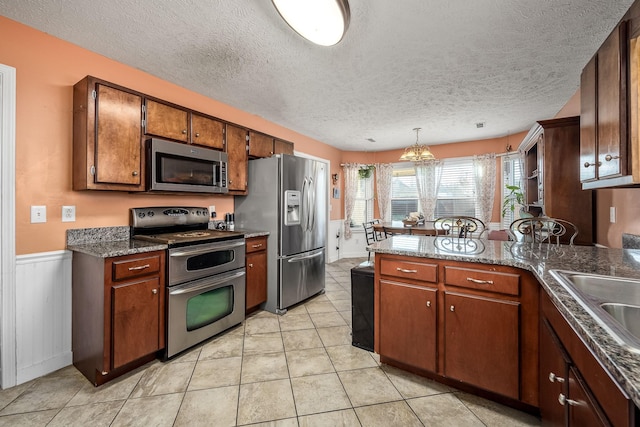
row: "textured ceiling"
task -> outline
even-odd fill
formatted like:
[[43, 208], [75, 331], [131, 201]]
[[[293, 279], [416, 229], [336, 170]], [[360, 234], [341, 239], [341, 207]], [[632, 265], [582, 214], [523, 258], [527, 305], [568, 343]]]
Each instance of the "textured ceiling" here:
[[[208, 1], [182, 0], [2, 0], [0, 14], [80, 46], [344, 150], [373, 151], [404, 147], [415, 141], [414, 127], [423, 127], [420, 137], [422, 143], [435, 144], [503, 136], [530, 128], [535, 120], [552, 118], [579, 87], [579, 73], [631, 4], [633, 0], [350, 0], [351, 24], [345, 37], [336, 47], [318, 47], [301, 38], [283, 22], [269, 0], [226, 0]], [[486, 122], [485, 128], [477, 129], [475, 122]]]

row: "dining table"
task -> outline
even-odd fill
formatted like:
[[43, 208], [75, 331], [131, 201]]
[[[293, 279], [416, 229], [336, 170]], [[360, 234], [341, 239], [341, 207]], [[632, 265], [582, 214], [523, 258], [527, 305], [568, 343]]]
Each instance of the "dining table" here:
[[406, 225], [401, 221], [382, 222], [373, 224], [374, 230], [378, 233], [384, 233], [384, 229], [393, 234], [401, 234], [424, 235], [434, 236], [447, 234], [447, 231], [442, 229], [436, 229], [433, 221], [424, 221], [424, 223], [413, 225]]

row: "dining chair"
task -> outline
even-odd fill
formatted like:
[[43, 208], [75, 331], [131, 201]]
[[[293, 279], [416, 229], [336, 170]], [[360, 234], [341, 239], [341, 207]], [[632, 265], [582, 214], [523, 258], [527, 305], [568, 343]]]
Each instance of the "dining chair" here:
[[442, 230], [450, 235], [456, 236], [459, 238], [481, 238], [486, 231], [487, 228], [483, 221], [477, 218], [469, 216], [448, 216], [446, 217], [440, 217], [434, 220], [434, 228], [437, 230]]
[[577, 226], [568, 221], [556, 218], [544, 217], [530, 217], [517, 219], [511, 223], [508, 231], [511, 239], [517, 242], [546, 243], [554, 243], [558, 245], [562, 243], [573, 245], [575, 238], [578, 234], [578, 230]]
[[380, 241], [386, 239], [386, 237], [382, 228], [383, 227], [380, 227], [376, 229], [374, 225], [378, 225], [381, 223], [380, 219], [373, 219], [373, 220], [369, 222], [374, 226], [375, 231], [375, 235], [376, 241]]
[[[376, 233], [371, 222], [366, 222], [362, 224], [365, 232], [365, 236], [367, 245], [368, 246], [376, 242]], [[368, 258], [367, 262], [370, 263], [371, 252], [368, 252]]]

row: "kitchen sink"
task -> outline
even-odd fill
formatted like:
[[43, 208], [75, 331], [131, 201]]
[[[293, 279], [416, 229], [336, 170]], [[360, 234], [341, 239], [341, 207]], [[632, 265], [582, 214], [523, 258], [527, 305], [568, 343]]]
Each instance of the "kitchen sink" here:
[[582, 306], [618, 343], [636, 352], [640, 352], [640, 280], [562, 270], [550, 270], [551, 274]]

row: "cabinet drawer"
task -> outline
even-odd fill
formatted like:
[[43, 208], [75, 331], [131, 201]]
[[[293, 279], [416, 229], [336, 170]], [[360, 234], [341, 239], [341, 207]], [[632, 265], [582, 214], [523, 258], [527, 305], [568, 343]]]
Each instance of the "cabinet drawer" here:
[[116, 281], [138, 276], [158, 273], [160, 269], [160, 255], [152, 255], [154, 256], [149, 256], [113, 262], [112, 273], [112, 280]]
[[519, 295], [520, 279], [520, 275], [492, 271], [446, 266], [445, 269], [445, 284], [455, 286], [510, 295]]
[[260, 251], [266, 250], [267, 246], [267, 235], [262, 237], [258, 237], [252, 238], [246, 240], [246, 253], [250, 253]]
[[382, 258], [380, 261], [380, 271], [382, 275], [384, 275], [421, 281], [435, 283], [437, 283], [437, 264], [432, 264], [394, 260]]

